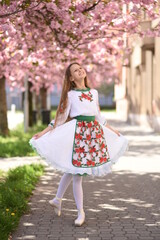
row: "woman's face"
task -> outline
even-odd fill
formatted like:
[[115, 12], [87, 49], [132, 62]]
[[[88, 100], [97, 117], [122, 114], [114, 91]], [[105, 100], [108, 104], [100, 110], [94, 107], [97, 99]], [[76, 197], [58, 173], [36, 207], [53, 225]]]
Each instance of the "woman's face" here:
[[80, 82], [84, 81], [84, 79], [86, 76], [86, 72], [83, 67], [77, 64], [73, 64], [70, 68], [71, 76], [71, 80], [75, 82], [75, 83], [77, 82], [81, 83]]

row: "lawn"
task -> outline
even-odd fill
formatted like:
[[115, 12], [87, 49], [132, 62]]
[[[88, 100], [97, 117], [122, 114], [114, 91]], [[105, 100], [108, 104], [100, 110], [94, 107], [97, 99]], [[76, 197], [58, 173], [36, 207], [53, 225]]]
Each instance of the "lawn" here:
[[[6, 157], [25, 156], [33, 156], [37, 155], [33, 150], [29, 144], [28, 142], [31, 137], [36, 133], [42, 131], [45, 127], [46, 129], [47, 125], [43, 125], [39, 120], [36, 126], [35, 124], [32, 128], [31, 127], [27, 133], [24, 133], [24, 129], [23, 124], [19, 124], [15, 129], [11, 130], [10, 129], [10, 134], [8, 137], [4, 137], [0, 136], [0, 157]], [[53, 119], [55, 118], [56, 110], [53, 110], [51, 113], [51, 119]]]
[[35, 188], [36, 184], [39, 180], [40, 176], [43, 175], [44, 171], [44, 166], [40, 164], [29, 164], [31, 165], [26, 165], [15, 168], [10, 170], [2, 177], [3, 172], [1, 170], [0, 173], [0, 230], [0, 239], [3, 240], [8, 240], [10, 235], [17, 227], [21, 216], [25, 213], [30, 210], [28, 203], [30, 195], [31, 195], [34, 188]]
[[28, 142], [31, 137], [36, 133], [46, 128], [46, 126], [41, 124], [42, 123], [38, 123], [38, 124], [34, 126], [26, 133], [24, 133], [23, 125], [21, 124], [16, 127], [16, 129], [10, 131], [10, 136], [6, 137], [4, 137], [0, 136], [0, 157], [6, 157], [25, 156], [32, 156], [36, 155], [32, 149]]

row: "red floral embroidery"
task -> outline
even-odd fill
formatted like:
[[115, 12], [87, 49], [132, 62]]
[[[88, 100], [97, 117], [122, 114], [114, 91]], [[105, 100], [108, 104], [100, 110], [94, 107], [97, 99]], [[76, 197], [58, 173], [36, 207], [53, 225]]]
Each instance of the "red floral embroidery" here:
[[104, 145], [106, 144], [102, 143], [101, 148], [102, 149], [106, 146]]
[[103, 136], [100, 134], [96, 134], [96, 138], [101, 138]]
[[[96, 127], [98, 124], [98, 123], [95, 119], [94, 124]], [[101, 131], [103, 131], [102, 129]]]
[[96, 151], [96, 149], [97, 148], [93, 147], [89, 149], [91, 150], [89, 152], [91, 153]]
[[89, 91], [87, 94], [83, 92], [81, 92], [81, 95], [79, 97], [80, 101], [83, 101], [83, 99], [89, 100], [90, 102], [93, 101], [93, 96], [91, 92]]
[[84, 147], [81, 147], [74, 150], [78, 153], [83, 153], [84, 151]]
[[82, 136], [80, 134], [76, 134], [75, 137], [77, 139], [82, 139]]
[[73, 152], [73, 157], [72, 164], [77, 167], [95, 167], [110, 161], [110, 159], [107, 146], [105, 140], [103, 130], [101, 125], [96, 121], [86, 122], [88, 121], [77, 121], [76, 129]]
[[92, 127], [92, 123], [90, 121], [87, 125], [88, 128], [91, 128]]
[[86, 134], [86, 139], [89, 140], [91, 139], [91, 135], [89, 133], [87, 136]]
[[77, 161], [78, 160], [73, 160], [73, 164], [79, 166], [81, 166], [81, 162]]

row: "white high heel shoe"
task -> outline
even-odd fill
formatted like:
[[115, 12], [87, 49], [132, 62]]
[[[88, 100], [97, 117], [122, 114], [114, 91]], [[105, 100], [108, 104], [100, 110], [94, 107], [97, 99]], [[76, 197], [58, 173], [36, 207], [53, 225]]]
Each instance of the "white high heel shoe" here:
[[[50, 205], [52, 205], [54, 208], [54, 210], [57, 216], [60, 216], [61, 214], [61, 208], [62, 198], [58, 198], [57, 195], [55, 198], [49, 201]], [[57, 201], [58, 199], [58, 203]]]
[[85, 219], [85, 213], [83, 209], [79, 209], [81, 210], [78, 210], [78, 217], [75, 221], [75, 226], [80, 226], [84, 223]]

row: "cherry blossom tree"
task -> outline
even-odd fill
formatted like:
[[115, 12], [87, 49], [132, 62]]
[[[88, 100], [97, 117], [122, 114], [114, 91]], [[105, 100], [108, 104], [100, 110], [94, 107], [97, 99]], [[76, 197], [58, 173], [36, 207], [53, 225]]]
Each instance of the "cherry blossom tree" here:
[[[126, 39], [133, 35], [144, 37], [155, 37], [160, 35], [160, 20], [155, 27], [143, 30], [140, 23], [145, 19], [158, 21], [160, 17], [160, 3], [156, 0], [121, 0], [117, 1], [109, 0], [86, 0], [68, 0], [64, 1], [60, 0], [22, 0], [18, 1], [2, 0], [0, 3], [0, 46], [1, 50], [0, 55], [0, 79], [6, 80], [9, 84], [11, 88], [18, 87], [24, 92], [24, 80], [26, 76], [31, 84], [30, 90], [39, 94], [41, 88], [45, 88], [50, 92], [53, 88], [53, 83], [57, 83], [59, 91], [61, 88], [64, 74], [64, 70], [69, 63], [77, 60], [85, 66], [91, 80], [94, 87], [99, 86], [104, 81], [109, 82], [118, 78], [116, 61], [123, 58], [124, 53], [127, 54], [132, 50], [125, 44]], [[0, 130], [2, 125], [0, 121]]]

